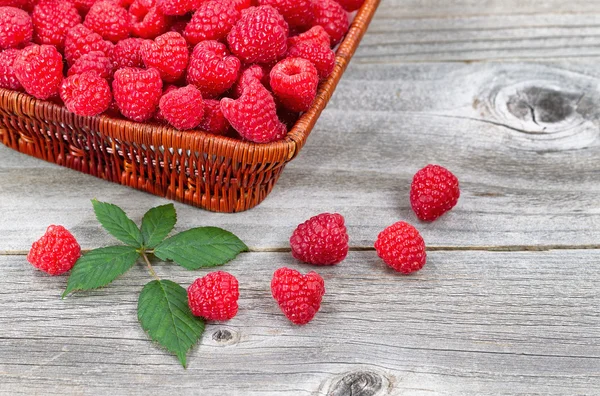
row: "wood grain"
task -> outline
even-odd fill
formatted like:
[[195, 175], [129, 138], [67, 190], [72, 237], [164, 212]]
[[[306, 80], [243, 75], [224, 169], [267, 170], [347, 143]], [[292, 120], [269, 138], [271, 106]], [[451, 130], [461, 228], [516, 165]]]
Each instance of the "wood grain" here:
[[[179, 230], [202, 225], [219, 225], [237, 234], [253, 249], [280, 249], [288, 247], [288, 239], [295, 225], [318, 213], [339, 210], [346, 218], [353, 247], [369, 247], [383, 227], [402, 219], [417, 224], [429, 247], [541, 246], [556, 245], [597, 246], [600, 242], [600, 175], [599, 72], [594, 63], [540, 63], [351, 65], [301, 155], [288, 166], [271, 196], [260, 206], [248, 212], [233, 215], [215, 214], [178, 204]], [[97, 226], [89, 200], [94, 197], [121, 205], [138, 222], [149, 207], [168, 202], [150, 195], [47, 164], [0, 147], [0, 211], [4, 214], [0, 226], [0, 251], [25, 251], [49, 224], [60, 223], [72, 229], [86, 249], [111, 243], [111, 238]], [[439, 163], [449, 168], [460, 178], [462, 194], [458, 207], [431, 225], [418, 222], [410, 208], [408, 197], [412, 175], [427, 163]]]
[[[274, 269], [286, 265], [305, 272], [315, 268], [297, 263], [286, 253], [246, 253], [225, 268], [240, 280], [240, 310], [238, 316], [225, 324], [209, 324], [200, 346], [191, 351], [188, 370], [181, 369], [176, 359], [149, 342], [136, 320], [137, 293], [150, 278], [141, 264], [107, 288], [59, 299], [67, 278], [45, 276], [28, 265], [23, 256], [0, 256], [0, 307], [0, 393], [14, 395], [29, 394], [132, 395], [176, 393], [180, 395], [247, 395], [324, 395], [525, 394], [529, 395], [592, 394], [600, 393], [600, 317], [597, 308], [600, 303], [600, 268], [596, 264], [600, 251], [511, 252], [431, 252], [425, 269], [409, 278], [389, 271], [373, 252], [352, 252], [346, 261], [335, 267], [315, 269], [325, 278], [327, 292], [320, 312], [308, 326], [300, 327], [289, 324], [270, 296], [269, 283]], [[158, 264], [158, 275], [187, 285], [206, 271], [190, 272], [172, 265]]]

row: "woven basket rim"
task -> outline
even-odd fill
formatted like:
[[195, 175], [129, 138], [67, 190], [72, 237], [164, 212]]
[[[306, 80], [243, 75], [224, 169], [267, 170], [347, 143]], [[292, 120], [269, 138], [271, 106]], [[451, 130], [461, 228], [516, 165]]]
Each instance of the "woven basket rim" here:
[[64, 120], [65, 126], [71, 122], [81, 125], [93, 125], [106, 136], [115, 139], [131, 139], [132, 135], [137, 143], [157, 146], [174, 147], [186, 150], [216, 152], [211, 149], [219, 149], [230, 153], [236, 157], [250, 157], [266, 152], [270, 153], [270, 158], [274, 161], [288, 162], [296, 156], [304, 145], [317, 120], [327, 104], [368, 26], [381, 0], [366, 0], [356, 15], [344, 39], [336, 51], [336, 64], [334, 70], [328, 79], [321, 83], [317, 97], [308, 111], [303, 114], [283, 139], [269, 143], [256, 143], [224, 136], [215, 135], [201, 130], [180, 131], [167, 125], [144, 123], [102, 115], [91, 117], [80, 116], [69, 112], [65, 106], [51, 102], [37, 99], [25, 93], [0, 88], [0, 103], [23, 115], [55, 115], [47, 118]]

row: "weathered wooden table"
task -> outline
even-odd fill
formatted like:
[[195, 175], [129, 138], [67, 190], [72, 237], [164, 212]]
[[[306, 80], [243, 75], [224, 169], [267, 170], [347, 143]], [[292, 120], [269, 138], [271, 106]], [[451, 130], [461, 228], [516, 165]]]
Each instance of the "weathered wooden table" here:
[[[175, 358], [152, 344], [136, 322], [137, 293], [149, 278], [141, 265], [105, 289], [60, 299], [67, 277], [48, 277], [33, 269], [24, 259], [29, 246], [51, 223], [65, 224], [87, 249], [107, 245], [112, 239], [96, 223], [89, 199], [94, 197], [120, 205], [138, 222], [147, 208], [167, 201], [36, 160], [0, 146], [0, 392], [4, 395], [136, 395], [159, 394], [194, 395], [367, 395], [600, 394], [600, 67], [600, 2], [589, 0], [500, 1], [384, 0], [353, 62], [300, 156], [289, 166], [271, 196], [257, 209], [236, 215], [214, 214], [178, 204], [179, 230], [202, 225], [216, 225], [237, 233], [253, 250], [224, 268], [238, 277], [241, 285], [240, 313], [227, 324], [209, 324], [201, 344], [190, 353], [188, 370], [183, 370]], [[324, 210], [341, 212], [346, 218], [353, 248], [343, 265], [317, 269], [325, 277], [327, 292], [320, 314], [308, 326], [298, 327], [287, 322], [270, 296], [269, 284], [272, 271], [283, 265], [307, 271], [313, 269], [292, 260], [287, 241], [295, 225]], [[412, 174], [427, 163], [444, 164], [460, 178], [463, 195], [456, 209], [433, 224], [418, 223], [409, 207], [408, 194]], [[428, 245], [429, 264], [415, 276], [403, 277], [389, 271], [371, 248], [378, 231], [400, 219], [417, 224]], [[159, 274], [186, 285], [207, 271], [189, 272], [173, 265], [157, 265]]]

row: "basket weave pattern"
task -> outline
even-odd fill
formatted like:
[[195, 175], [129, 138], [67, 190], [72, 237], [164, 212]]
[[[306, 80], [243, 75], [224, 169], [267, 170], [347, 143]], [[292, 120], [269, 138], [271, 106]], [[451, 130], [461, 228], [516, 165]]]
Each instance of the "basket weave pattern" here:
[[78, 116], [67, 111], [65, 107], [20, 93], [0, 88], [0, 139], [6, 146], [24, 153], [107, 180], [206, 209], [219, 212], [240, 212], [256, 206], [269, 194], [287, 163], [297, 156], [321, 113], [327, 104], [369, 24], [380, 0], [367, 0], [356, 16], [346, 37], [336, 52], [336, 66], [333, 73], [320, 87], [317, 97], [310, 110], [304, 114], [283, 140], [266, 144], [257, 144], [199, 132], [181, 132], [165, 126], [138, 123], [106, 116], [88, 117]]

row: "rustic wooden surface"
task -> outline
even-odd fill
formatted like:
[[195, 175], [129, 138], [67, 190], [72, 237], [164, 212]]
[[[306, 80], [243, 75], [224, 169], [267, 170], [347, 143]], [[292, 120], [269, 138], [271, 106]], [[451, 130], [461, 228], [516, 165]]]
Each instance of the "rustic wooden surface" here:
[[[167, 201], [0, 148], [0, 394], [146, 395], [153, 386], [157, 394], [250, 395], [366, 395], [600, 394], [600, 269], [600, 3], [588, 0], [504, 1], [385, 0], [330, 104], [299, 157], [288, 166], [271, 196], [255, 210], [235, 215], [214, 214], [177, 204], [179, 229], [202, 225], [218, 225], [237, 233], [252, 249], [226, 268], [241, 280], [241, 313], [227, 324], [210, 324], [200, 345], [191, 352], [188, 371], [149, 341], [135, 320], [136, 295], [148, 278], [143, 268], [137, 268], [106, 289], [59, 300], [67, 278], [43, 276], [26, 263], [25, 251], [50, 223], [64, 224], [74, 232], [86, 250], [111, 242], [95, 221], [89, 200], [93, 197], [119, 204], [138, 222], [147, 208]], [[339, 267], [317, 269], [325, 277], [327, 292], [321, 311], [309, 326], [290, 326], [269, 296], [269, 280], [273, 271], [284, 264], [306, 271], [313, 269], [293, 261], [286, 242], [295, 224], [323, 211], [338, 211], [346, 217], [353, 251]], [[409, 182], [415, 171], [429, 162], [444, 164], [459, 176], [463, 193], [456, 209], [431, 225], [417, 222], [408, 205]], [[428, 264], [421, 273], [404, 278], [387, 270], [370, 247], [381, 228], [401, 219], [417, 224], [430, 248]], [[158, 274], [186, 285], [206, 271], [191, 272], [159, 263]]]

